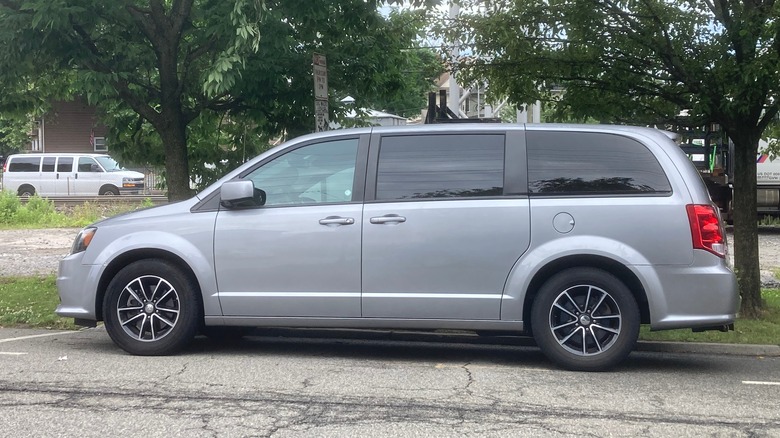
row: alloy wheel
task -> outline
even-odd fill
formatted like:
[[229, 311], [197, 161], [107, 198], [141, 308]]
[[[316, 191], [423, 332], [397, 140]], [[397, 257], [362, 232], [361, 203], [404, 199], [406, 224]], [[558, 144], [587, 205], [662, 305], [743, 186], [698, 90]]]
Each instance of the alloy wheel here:
[[576, 285], [561, 292], [555, 299], [549, 313], [549, 328], [558, 344], [568, 352], [581, 356], [592, 356], [600, 354], [609, 349], [616, 341], [620, 334], [622, 326], [622, 317], [620, 309], [615, 300], [607, 291], [592, 285]]
[[135, 340], [146, 342], [152, 342], [160, 340], [169, 334], [177, 324], [181, 307], [180, 299], [177, 291], [169, 282], [158, 276], [147, 275], [136, 278], [127, 284], [120, 294], [116, 309], [118, 320], [125, 333]]

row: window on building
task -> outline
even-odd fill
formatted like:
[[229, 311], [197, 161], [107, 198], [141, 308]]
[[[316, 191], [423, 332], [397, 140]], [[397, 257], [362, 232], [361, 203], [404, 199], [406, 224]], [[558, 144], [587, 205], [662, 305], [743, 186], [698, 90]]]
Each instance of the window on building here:
[[106, 152], [107, 150], [107, 146], [106, 142], [105, 137], [95, 137], [94, 140], [94, 151], [99, 152]]

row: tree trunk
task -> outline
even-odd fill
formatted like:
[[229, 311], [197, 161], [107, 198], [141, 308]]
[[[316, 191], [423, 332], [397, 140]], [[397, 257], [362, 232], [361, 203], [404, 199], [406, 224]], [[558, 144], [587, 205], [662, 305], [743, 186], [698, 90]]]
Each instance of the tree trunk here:
[[177, 201], [187, 199], [191, 197], [193, 193], [189, 186], [189, 169], [185, 118], [180, 108], [178, 110], [174, 109], [167, 110], [165, 116], [167, 128], [158, 130], [164, 144], [165, 155], [166, 182], [168, 190], [168, 197], [169, 201]]
[[734, 237], [735, 267], [742, 299], [740, 311], [741, 316], [751, 318], [759, 317], [762, 313], [763, 303], [761, 296], [761, 291], [758, 246], [756, 164], [756, 158], [760, 133], [745, 132], [731, 133], [735, 151], [734, 192]]

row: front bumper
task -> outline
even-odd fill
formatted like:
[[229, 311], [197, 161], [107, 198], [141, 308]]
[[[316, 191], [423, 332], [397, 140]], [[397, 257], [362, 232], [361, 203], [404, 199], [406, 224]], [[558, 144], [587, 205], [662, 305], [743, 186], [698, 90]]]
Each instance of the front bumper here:
[[54, 312], [61, 317], [74, 318], [78, 320], [97, 321], [96, 304], [96, 294], [99, 277], [100, 265], [86, 265], [81, 263], [85, 252], [68, 255], [59, 262], [58, 274], [56, 282], [60, 299], [60, 303]]

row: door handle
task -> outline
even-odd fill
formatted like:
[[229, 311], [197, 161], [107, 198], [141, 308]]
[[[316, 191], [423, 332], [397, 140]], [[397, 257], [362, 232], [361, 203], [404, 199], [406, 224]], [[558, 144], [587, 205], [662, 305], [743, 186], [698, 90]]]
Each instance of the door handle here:
[[353, 218], [333, 216], [330, 216], [319, 220], [320, 225], [351, 225], [355, 222]]
[[374, 224], [397, 223], [402, 223], [406, 221], [405, 217], [397, 215], [387, 215], [379, 217], [374, 217], [370, 218], [370, 223]]

